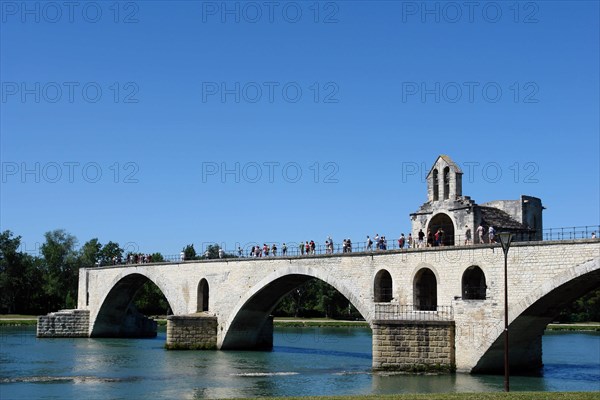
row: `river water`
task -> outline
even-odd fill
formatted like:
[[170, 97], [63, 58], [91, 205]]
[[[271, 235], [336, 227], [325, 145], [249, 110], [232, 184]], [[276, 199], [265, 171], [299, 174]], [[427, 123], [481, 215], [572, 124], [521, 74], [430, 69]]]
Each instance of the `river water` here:
[[[180, 399], [273, 396], [345, 395], [421, 392], [463, 392], [502, 391], [503, 376], [478, 376], [463, 374], [427, 376], [377, 374], [371, 372], [371, 330], [366, 328], [275, 328], [273, 352], [233, 351], [164, 351], [165, 331], [161, 329], [156, 339], [36, 339], [34, 327], [0, 327], [0, 399], [123, 399], [127, 398]], [[544, 365], [543, 377], [511, 377], [511, 391], [600, 391], [600, 333], [547, 333], [543, 339]]]

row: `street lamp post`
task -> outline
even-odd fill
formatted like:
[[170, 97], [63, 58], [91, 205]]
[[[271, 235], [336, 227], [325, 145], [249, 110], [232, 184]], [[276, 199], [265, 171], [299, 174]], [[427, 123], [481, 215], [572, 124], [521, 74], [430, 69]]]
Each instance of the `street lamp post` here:
[[504, 388], [505, 392], [509, 392], [509, 343], [508, 320], [508, 294], [507, 271], [507, 255], [513, 238], [513, 234], [508, 232], [503, 232], [498, 234], [504, 255], [504, 309], [505, 317], [504, 340]]

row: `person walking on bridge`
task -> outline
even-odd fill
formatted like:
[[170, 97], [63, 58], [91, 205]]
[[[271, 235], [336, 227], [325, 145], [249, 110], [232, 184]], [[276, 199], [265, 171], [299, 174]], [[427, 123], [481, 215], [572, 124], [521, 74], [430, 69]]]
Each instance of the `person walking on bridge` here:
[[494, 227], [490, 225], [488, 232], [489, 243], [496, 243], [495, 238], [495, 231]]
[[403, 232], [398, 240], [399, 248], [402, 249], [404, 248], [405, 244], [405, 237]]
[[468, 225], [465, 225], [466, 230], [465, 233], [465, 240], [464, 244], [467, 245], [471, 244], [472, 242], [472, 237], [471, 230]]
[[484, 233], [484, 229], [482, 225], [483, 224], [479, 224], [478, 229], [477, 227], [477, 231], [479, 242], [480, 244], [484, 243], [484, 238], [483, 240]]
[[418, 233], [418, 246], [419, 248], [423, 247], [425, 234], [424, 233], [422, 229], [420, 229]]

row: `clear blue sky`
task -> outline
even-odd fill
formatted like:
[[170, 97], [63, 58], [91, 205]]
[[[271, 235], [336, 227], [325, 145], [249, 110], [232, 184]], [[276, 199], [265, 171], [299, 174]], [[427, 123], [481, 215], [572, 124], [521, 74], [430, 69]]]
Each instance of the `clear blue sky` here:
[[479, 203], [500, 199], [517, 199], [522, 193], [543, 198], [545, 227], [597, 225], [600, 219], [599, 66], [599, 2], [478, 2], [471, 10], [462, 2], [226, 2], [181, 1], [79, 2], [76, 7], [54, 2], [2, 2], [0, 39], [1, 109], [1, 229], [23, 236], [24, 250], [32, 251], [48, 230], [63, 228], [84, 242], [96, 236], [103, 244], [111, 240], [143, 252], [177, 253], [187, 244], [224, 243], [230, 251], [237, 243], [312, 240], [323, 242], [330, 233], [338, 241], [350, 236], [355, 242], [377, 233], [393, 238], [410, 229], [410, 216], [426, 199], [425, 175], [439, 154], [449, 154], [464, 170], [463, 192]]

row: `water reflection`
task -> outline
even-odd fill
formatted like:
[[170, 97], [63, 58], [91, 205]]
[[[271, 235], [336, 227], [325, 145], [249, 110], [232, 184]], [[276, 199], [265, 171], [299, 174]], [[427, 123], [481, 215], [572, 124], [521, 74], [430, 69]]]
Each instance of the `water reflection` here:
[[[441, 375], [411, 375], [371, 373], [371, 332], [367, 328], [276, 328], [273, 352], [233, 351], [164, 351], [165, 333], [162, 329], [156, 339], [53, 339], [35, 340], [35, 328], [4, 329], [0, 350], [0, 382], [2, 386], [2, 398], [59, 398], [63, 399], [138, 398], [182, 398], [187, 399], [244, 397], [382, 394], [417, 392], [468, 392], [503, 391], [503, 376]], [[562, 334], [544, 336], [544, 377], [511, 377], [511, 390], [600, 390], [600, 334]]]

